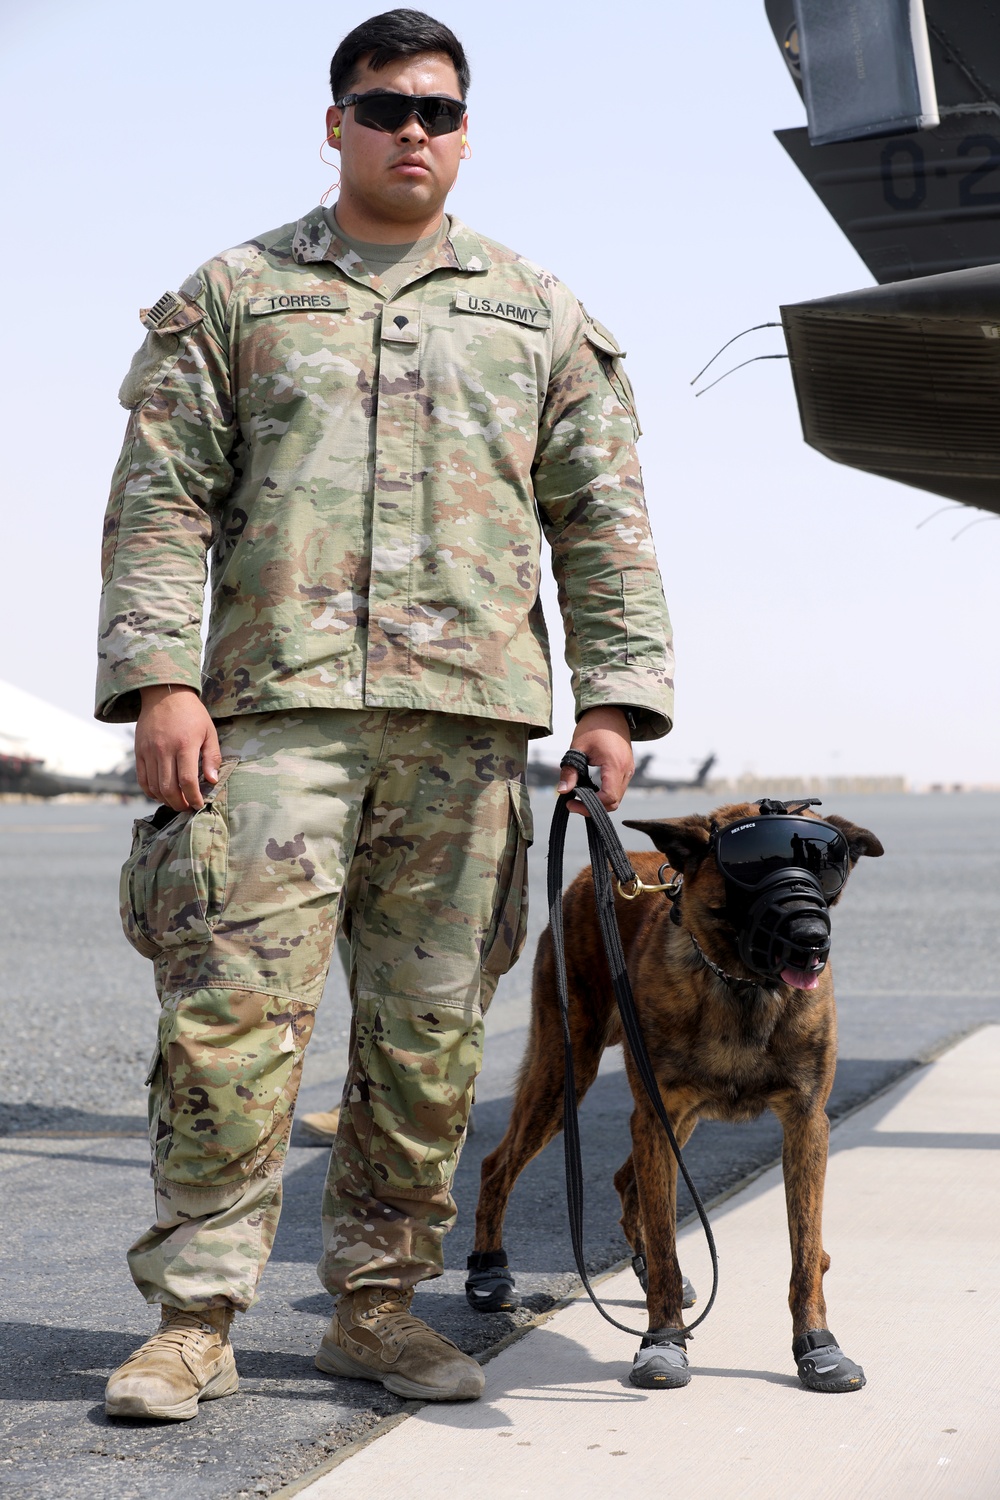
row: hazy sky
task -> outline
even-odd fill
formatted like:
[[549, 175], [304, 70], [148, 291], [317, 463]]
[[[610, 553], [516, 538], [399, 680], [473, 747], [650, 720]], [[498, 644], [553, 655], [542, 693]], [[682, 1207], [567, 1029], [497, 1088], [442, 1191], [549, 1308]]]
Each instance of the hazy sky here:
[[[651, 515], [678, 643], [677, 729], [656, 747], [658, 768], [679, 773], [715, 749], [721, 773], [905, 774], [915, 781], [1000, 781], [997, 633], [991, 624], [1000, 552], [1000, 525], [986, 523], [951, 541], [979, 512], [955, 511], [916, 528], [945, 501], [834, 465], [803, 445], [786, 362], [757, 363], [696, 401], [687, 382], [727, 338], [791, 302], [869, 285], [870, 276], [771, 135], [805, 117], [766, 23], [762, 0], [720, 0], [711, 7], [676, 1], [445, 3], [433, 7], [462, 37], [472, 60], [471, 147], [450, 205], [464, 220], [557, 272], [625, 347], [645, 433], [640, 445]], [[0, 676], [79, 714], [91, 712], [100, 522], [126, 419], [115, 394], [142, 332], [136, 314], [216, 251], [297, 217], [316, 203], [331, 177], [319, 160], [330, 53], [371, 6], [175, 0], [169, 5], [7, 0], [0, 8], [0, 91], [6, 171], [3, 255], [4, 585], [0, 599]], [[557, 738], [540, 747], [554, 754], [568, 743], [572, 718], [560, 659], [557, 684]], [[743, 340], [741, 357], [784, 349], [777, 329]]]

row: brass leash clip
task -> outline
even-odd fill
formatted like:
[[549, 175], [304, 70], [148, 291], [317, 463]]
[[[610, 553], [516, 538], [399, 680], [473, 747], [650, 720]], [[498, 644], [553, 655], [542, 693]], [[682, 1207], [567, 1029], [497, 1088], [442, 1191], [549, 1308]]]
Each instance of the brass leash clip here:
[[[640, 895], [647, 892], [664, 892], [669, 899], [675, 899], [680, 893], [683, 882], [683, 876], [677, 873], [669, 882], [653, 884], [644, 883], [636, 874], [632, 880], [626, 884], [616, 880], [617, 889], [621, 897], [626, 900], [634, 900]], [[665, 862], [659, 869], [658, 874], [660, 877], [668, 866]]]

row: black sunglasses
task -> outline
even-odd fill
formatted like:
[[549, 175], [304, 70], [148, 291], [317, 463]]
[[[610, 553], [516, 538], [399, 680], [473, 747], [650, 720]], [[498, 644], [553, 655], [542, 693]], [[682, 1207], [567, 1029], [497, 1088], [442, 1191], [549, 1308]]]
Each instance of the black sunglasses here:
[[390, 92], [371, 92], [363, 94], [347, 94], [336, 105], [342, 109], [354, 105], [356, 122], [369, 128], [388, 133], [395, 133], [413, 114], [419, 119], [429, 136], [440, 136], [460, 130], [465, 110], [465, 102], [446, 96], [419, 96]]
[[724, 877], [744, 889], [754, 889], [768, 877], [782, 870], [800, 868], [814, 874], [827, 898], [832, 898], [843, 888], [851, 868], [847, 840], [834, 826], [818, 819], [795, 816], [768, 815], [731, 825], [720, 831], [715, 838], [716, 861]]

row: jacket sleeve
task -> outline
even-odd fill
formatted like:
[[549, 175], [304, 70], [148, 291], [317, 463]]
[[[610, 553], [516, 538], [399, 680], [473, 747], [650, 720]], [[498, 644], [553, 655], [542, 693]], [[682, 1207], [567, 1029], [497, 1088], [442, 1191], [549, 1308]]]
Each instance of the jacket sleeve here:
[[220, 505], [234, 481], [229, 455], [234, 439], [233, 410], [223, 321], [203, 280], [193, 277], [178, 294], [167, 294], [142, 320], [150, 331], [133, 361], [118, 398], [131, 411], [124, 444], [115, 472], [104, 527], [96, 717], [109, 722], [129, 722], [138, 717], [141, 687], [167, 682], [201, 689], [201, 629], [208, 554], [216, 529]]
[[571, 672], [577, 716], [596, 706], [618, 706], [630, 712], [634, 739], [658, 739], [671, 729], [673, 706], [673, 659], [671, 629], [647, 515], [635, 442], [639, 432], [631, 391], [615, 339], [574, 305], [575, 312], [557, 345], [541, 421], [534, 473], [535, 493], [543, 528], [549, 543], [566, 638], [566, 659]]

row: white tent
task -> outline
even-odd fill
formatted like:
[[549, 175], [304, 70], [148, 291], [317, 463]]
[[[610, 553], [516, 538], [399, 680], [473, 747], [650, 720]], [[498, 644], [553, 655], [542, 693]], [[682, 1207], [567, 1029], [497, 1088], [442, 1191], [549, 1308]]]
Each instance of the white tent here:
[[10, 684], [0, 681], [0, 755], [42, 761], [46, 770], [64, 776], [87, 778], [124, 769], [130, 759], [131, 730], [120, 730], [78, 717]]

